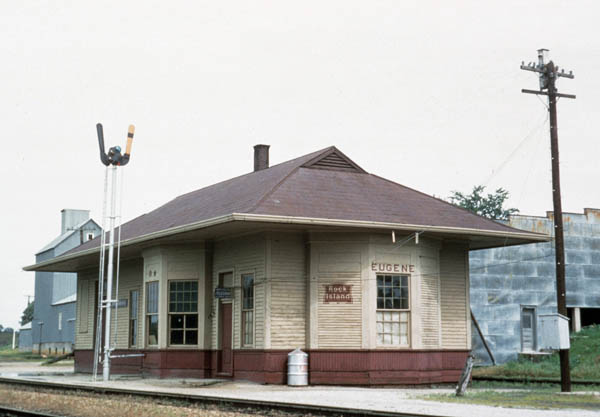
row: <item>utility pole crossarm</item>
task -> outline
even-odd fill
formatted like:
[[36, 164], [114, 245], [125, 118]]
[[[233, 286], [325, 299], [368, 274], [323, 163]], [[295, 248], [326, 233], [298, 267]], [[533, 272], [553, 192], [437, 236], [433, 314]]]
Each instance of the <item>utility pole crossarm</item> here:
[[[548, 92], [535, 90], [523, 89], [520, 91], [523, 93], [540, 95], [544, 95], [548, 96], [549, 94]], [[576, 95], [571, 94], [555, 93], [554, 95], [557, 97], [575, 99]]]

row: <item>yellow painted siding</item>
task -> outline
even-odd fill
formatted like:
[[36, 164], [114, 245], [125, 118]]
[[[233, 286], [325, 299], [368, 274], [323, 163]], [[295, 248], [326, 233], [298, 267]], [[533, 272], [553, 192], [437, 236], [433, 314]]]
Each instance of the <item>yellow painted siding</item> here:
[[86, 333], [89, 331], [88, 314], [89, 302], [88, 304], [89, 290], [89, 280], [85, 279], [80, 279], [82, 280], [78, 280], [78, 289], [77, 300], [83, 300], [83, 302], [77, 303], [77, 328], [79, 333]]
[[306, 344], [306, 273], [305, 244], [301, 235], [291, 235], [274, 236], [271, 243], [271, 298], [270, 302], [271, 320], [271, 347], [275, 349], [287, 348], [292, 349], [297, 347], [304, 348]]
[[440, 344], [440, 290], [437, 258], [426, 256], [420, 256], [421, 276], [419, 280], [420, 284], [421, 335], [422, 348], [439, 348]]
[[[321, 249], [318, 254], [318, 287], [317, 291], [318, 303], [318, 348], [361, 348], [362, 342], [362, 297], [361, 274], [361, 254], [359, 250], [337, 251], [330, 249]], [[338, 284], [351, 285], [352, 303], [324, 302], [325, 294], [325, 285]]]
[[[94, 345], [94, 339], [95, 331], [94, 327], [95, 319], [94, 321], [95, 313], [94, 309], [95, 303], [95, 288], [98, 276], [98, 271], [88, 271], [78, 274], [77, 315], [77, 319], [79, 322], [77, 326], [78, 330], [75, 335], [75, 349], [93, 349]], [[84, 320], [88, 324], [83, 324]]]
[[[219, 273], [225, 271], [233, 271], [234, 298], [233, 303], [233, 347], [237, 349], [241, 347], [241, 290], [240, 275], [246, 273], [254, 273], [254, 326], [254, 343], [253, 348], [260, 349], [264, 348], [265, 274], [266, 250], [265, 237], [261, 235], [256, 236], [241, 237], [215, 243], [213, 250], [213, 291], [218, 285]], [[214, 300], [211, 343], [213, 348], [219, 346], [217, 341], [218, 335], [219, 319], [217, 310], [218, 302], [211, 294], [210, 298]]]
[[[121, 265], [119, 280], [118, 297], [119, 300], [127, 300], [127, 307], [113, 309], [111, 321], [112, 321], [111, 342], [117, 349], [125, 349], [129, 348], [129, 331], [130, 323], [129, 319], [130, 293], [133, 290], [139, 290], [140, 297], [138, 301], [138, 339], [137, 348], [142, 348], [142, 328], [141, 324], [142, 318], [142, 301], [143, 262], [140, 260], [136, 262], [126, 263]], [[117, 322], [116, 337], [116, 344], [115, 341], [115, 331], [114, 326]]]
[[465, 349], [469, 347], [469, 341], [468, 326], [470, 325], [468, 317], [469, 312], [469, 308], [467, 296], [467, 269], [465, 253], [466, 248], [459, 246], [451, 246], [441, 249], [440, 256], [441, 298], [442, 340], [442, 347], [446, 349]]

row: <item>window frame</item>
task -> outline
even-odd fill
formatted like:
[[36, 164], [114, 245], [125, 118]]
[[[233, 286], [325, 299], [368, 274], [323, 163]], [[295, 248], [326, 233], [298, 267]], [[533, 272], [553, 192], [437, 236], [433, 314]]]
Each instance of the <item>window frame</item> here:
[[[130, 291], [129, 292], [129, 315], [128, 322], [129, 326], [128, 333], [128, 346], [131, 348], [138, 347], [139, 343], [139, 311], [140, 289], [135, 289]], [[133, 305], [133, 293], [137, 293], [136, 300], [136, 309], [134, 317], [132, 317]], [[135, 332], [135, 341], [132, 340], [134, 335], [133, 332]]]
[[[412, 311], [411, 288], [411, 274], [403, 273], [375, 273], [375, 343], [378, 348], [409, 348], [412, 342], [411, 331]], [[401, 292], [403, 287], [401, 279], [406, 278], [406, 298], [407, 308], [379, 308], [378, 305], [379, 282], [378, 278], [382, 276], [385, 282], [385, 276], [396, 277], [394, 276], [400, 277], [400, 284], [399, 288]], [[402, 327], [401, 324], [406, 324], [406, 343], [402, 343], [402, 333], [399, 333], [399, 343], [386, 343], [383, 341], [379, 342], [379, 336], [378, 325], [380, 322], [378, 318], [380, 312], [384, 314], [387, 312], [398, 313], [400, 320], [392, 323], [398, 323], [399, 327]], [[402, 313], [406, 313], [407, 317], [407, 321], [401, 321]], [[382, 325], [386, 324], [385, 320], [381, 321]], [[400, 294], [400, 304], [403, 297]], [[387, 334], [384, 330], [383, 335]], [[395, 287], [392, 286], [392, 292]]]
[[[145, 281], [145, 346], [152, 348], [158, 348], [160, 344], [160, 280]], [[149, 288], [150, 285], [156, 285], [156, 312], [149, 313], [148, 309], [150, 293]], [[156, 322], [157, 328], [156, 343], [151, 345], [150, 340], [150, 320], [156, 315], [157, 324]]]
[[[197, 347], [200, 343], [200, 317], [199, 313], [200, 307], [200, 296], [199, 292], [200, 288], [200, 282], [196, 279], [176, 279], [172, 280], [167, 280], [167, 318], [167, 346], [171, 348], [182, 348]], [[171, 283], [175, 283], [178, 282], [191, 282], [196, 283], [196, 311], [184, 312], [171, 312], [171, 304], [170, 300], [171, 290]], [[184, 316], [183, 328], [176, 328], [176, 330], [182, 330], [183, 332], [184, 343], [179, 344], [171, 342], [171, 331], [173, 330], [171, 326], [171, 317], [175, 315], [180, 315]], [[186, 343], [185, 336], [186, 338], [186, 331], [193, 331], [196, 330], [196, 343], [194, 344]], [[187, 316], [196, 314], [196, 327], [186, 327]]]
[[[256, 332], [256, 276], [255, 271], [245, 271], [240, 273], [240, 290], [241, 294], [240, 301], [240, 346], [243, 348], [252, 348], [255, 346]], [[245, 301], [246, 297], [244, 293], [244, 277], [252, 276], [252, 308], [245, 308]], [[251, 342], [246, 342], [247, 328], [246, 324], [247, 320], [246, 314], [250, 314], [252, 318], [252, 323], [250, 324], [251, 330]]]

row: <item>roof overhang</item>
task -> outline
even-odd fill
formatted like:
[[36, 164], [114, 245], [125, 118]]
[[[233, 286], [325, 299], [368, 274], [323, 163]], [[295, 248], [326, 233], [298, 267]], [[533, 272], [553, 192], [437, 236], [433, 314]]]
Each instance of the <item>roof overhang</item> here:
[[[332, 229], [358, 230], [379, 232], [383, 231], [408, 232], [424, 232], [445, 239], [460, 240], [468, 242], [470, 250], [550, 241], [551, 237], [545, 234], [522, 231], [501, 231], [451, 227], [337, 219], [294, 217], [288, 216], [240, 213], [234, 213], [185, 225], [179, 226], [121, 241], [121, 259], [140, 257], [143, 249], [160, 244], [190, 243], [216, 239], [229, 235], [249, 232], [268, 225], [277, 225], [281, 227], [290, 227], [297, 230]], [[94, 267], [98, 264], [99, 246], [89, 249], [63, 255], [35, 264], [24, 267], [25, 271], [74, 272], [84, 269]]]

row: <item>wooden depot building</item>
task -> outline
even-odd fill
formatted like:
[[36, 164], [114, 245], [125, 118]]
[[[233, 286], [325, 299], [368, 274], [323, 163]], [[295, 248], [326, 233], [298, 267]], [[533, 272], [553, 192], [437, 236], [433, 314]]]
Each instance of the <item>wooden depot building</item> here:
[[[367, 172], [334, 147], [268, 167], [268, 145], [255, 146], [255, 171], [178, 197], [155, 210], [123, 224], [118, 295], [117, 326], [114, 355], [139, 353], [143, 356], [112, 359], [112, 373], [140, 373], [164, 377], [229, 377], [276, 384], [286, 383], [287, 354], [298, 346], [309, 354], [309, 380], [311, 384], [412, 384], [457, 381], [471, 347], [468, 252], [473, 249], [546, 241], [546, 235], [515, 229], [473, 214], [448, 203]], [[99, 237], [58, 257], [24, 268], [31, 271], [77, 272], [77, 311], [75, 335], [75, 369], [79, 372], [92, 372], [98, 287]]]

